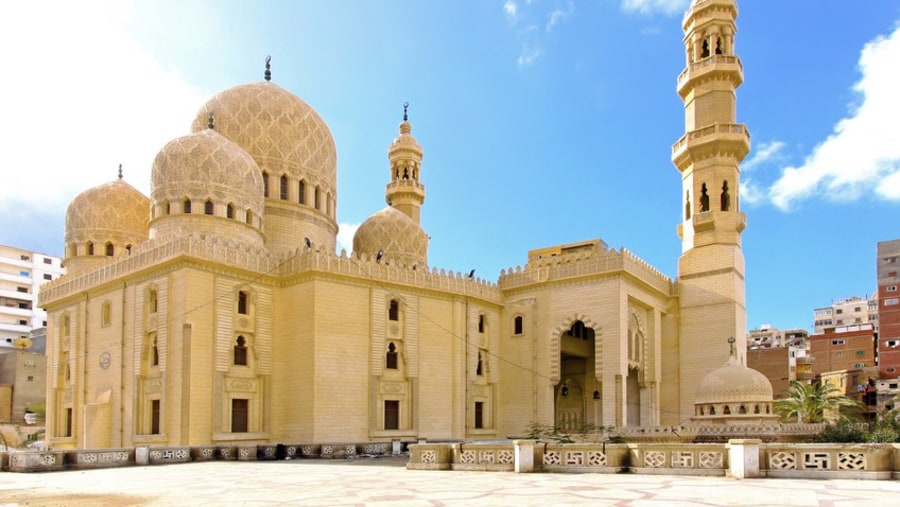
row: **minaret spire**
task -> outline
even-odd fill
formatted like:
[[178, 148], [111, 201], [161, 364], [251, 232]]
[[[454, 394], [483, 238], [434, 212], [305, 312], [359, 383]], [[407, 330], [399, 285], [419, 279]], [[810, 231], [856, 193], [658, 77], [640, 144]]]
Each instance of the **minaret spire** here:
[[416, 223], [420, 223], [421, 207], [425, 199], [425, 187], [420, 182], [421, 163], [423, 156], [422, 148], [411, 134], [412, 127], [408, 120], [408, 114], [409, 102], [403, 102], [403, 118], [399, 126], [399, 135], [393, 142], [388, 151], [391, 172], [390, 181], [386, 188], [386, 200], [388, 204], [412, 218]]
[[265, 68], [264, 77], [265, 81], [270, 82], [271, 80], [272, 75], [271, 70], [271, 56], [269, 55], [268, 54], [265, 60]]
[[122, 164], [120, 163], [118, 167], [118, 179], [123, 179], [123, 175]]

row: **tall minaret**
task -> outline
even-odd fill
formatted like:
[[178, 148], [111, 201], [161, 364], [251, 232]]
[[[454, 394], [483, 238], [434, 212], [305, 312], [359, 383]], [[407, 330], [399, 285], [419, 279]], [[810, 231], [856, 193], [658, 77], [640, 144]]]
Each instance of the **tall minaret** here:
[[693, 0], [683, 20], [684, 39], [687, 61], [686, 69], [678, 76], [677, 90], [685, 105], [685, 134], [673, 146], [672, 161], [682, 175], [681, 206], [682, 221], [678, 228], [683, 250], [678, 269], [678, 285], [680, 300], [679, 392], [681, 420], [691, 417], [696, 388], [705, 374], [728, 360], [728, 350], [720, 344], [730, 337], [735, 337], [737, 350], [742, 363], [746, 353], [746, 325], [744, 259], [741, 247], [741, 233], [746, 223], [745, 215], [740, 210], [739, 164], [750, 150], [749, 132], [744, 124], [736, 123], [735, 92], [743, 80], [742, 65], [734, 50], [735, 20], [739, 12], [735, 0]]
[[404, 105], [403, 121], [399, 125], [399, 135], [393, 142], [388, 151], [391, 175], [390, 182], [386, 187], [386, 200], [388, 204], [407, 215], [420, 225], [421, 207], [425, 199], [425, 187], [420, 182], [423, 153], [422, 148], [411, 134], [412, 127], [408, 120], [408, 101]]

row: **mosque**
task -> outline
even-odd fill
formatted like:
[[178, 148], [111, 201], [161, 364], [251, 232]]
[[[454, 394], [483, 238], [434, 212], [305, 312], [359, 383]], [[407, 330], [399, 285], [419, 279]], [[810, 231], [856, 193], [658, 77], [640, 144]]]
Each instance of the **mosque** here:
[[[356, 231], [352, 254], [336, 253], [337, 218], [336, 147], [327, 124], [310, 105], [270, 80], [236, 86], [213, 96], [195, 116], [190, 134], [165, 144], [153, 163], [149, 198], [121, 179], [82, 192], [68, 206], [65, 227], [65, 276], [42, 287], [40, 303], [48, 312], [47, 442], [53, 448], [101, 448], [139, 446], [505, 438], [523, 433], [530, 422], [573, 429], [583, 425], [646, 427], [683, 424], [723, 401], [710, 393], [708, 374], [726, 363], [741, 368], [746, 328], [739, 165], [750, 149], [749, 130], [735, 119], [735, 90], [744, 81], [741, 62], [734, 50], [737, 10], [735, 0], [694, 0], [683, 20], [686, 67], [677, 78], [677, 91], [685, 105], [685, 134], [672, 146], [672, 159], [683, 184], [670, 195], [684, 204], [675, 219], [683, 247], [674, 281], [623, 248], [614, 250], [599, 239], [531, 250], [526, 265], [501, 272], [496, 283], [428, 264], [428, 236], [420, 227], [428, 168], [405, 111], [396, 137], [388, 148], [386, 207], [372, 214]], [[742, 373], [724, 375], [728, 392], [740, 394]], [[758, 395], [767, 384], [751, 386]]]

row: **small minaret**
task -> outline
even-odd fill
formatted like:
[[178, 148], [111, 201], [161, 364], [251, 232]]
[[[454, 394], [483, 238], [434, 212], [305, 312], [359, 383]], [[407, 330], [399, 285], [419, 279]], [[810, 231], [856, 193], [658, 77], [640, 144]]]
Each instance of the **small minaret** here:
[[736, 352], [742, 358], [746, 349], [746, 326], [744, 260], [741, 245], [741, 233], [745, 227], [746, 219], [740, 208], [739, 164], [750, 150], [750, 139], [746, 126], [736, 121], [736, 90], [743, 81], [742, 63], [734, 51], [735, 22], [738, 12], [735, 0], [694, 0], [683, 20], [686, 68], [677, 78], [677, 91], [685, 105], [685, 134], [674, 144], [672, 159], [682, 178], [679, 235], [682, 240], [682, 255], [679, 260], [678, 283], [680, 306], [680, 351], [679, 356], [680, 402], [683, 416], [693, 412], [693, 394], [699, 381], [715, 366], [724, 363], [729, 358], [719, 344], [720, 336], [733, 336], [737, 338]]
[[386, 187], [386, 200], [387, 204], [399, 210], [414, 220], [416, 224], [420, 224], [421, 207], [425, 199], [425, 187], [420, 183], [423, 152], [422, 148], [411, 134], [411, 125], [408, 121], [408, 102], [404, 102], [403, 120], [399, 125], [399, 135], [393, 142], [388, 151], [391, 175], [390, 182]]

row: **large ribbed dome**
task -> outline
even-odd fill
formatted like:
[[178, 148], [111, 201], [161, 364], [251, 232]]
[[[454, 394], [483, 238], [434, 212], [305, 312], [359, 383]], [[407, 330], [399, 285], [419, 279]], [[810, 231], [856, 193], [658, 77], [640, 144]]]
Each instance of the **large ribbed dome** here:
[[307, 103], [281, 87], [265, 80], [258, 83], [240, 85], [221, 92], [210, 99], [199, 111], [192, 125], [192, 132], [198, 132], [207, 128], [209, 116], [213, 115], [217, 131], [242, 147], [254, 158], [261, 169], [270, 173], [321, 185], [324, 191], [334, 192], [336, 188], [336, 150], [332, 135], [325, 122]]
[[149, 199], [121, 178], [92, 188], [81, 193], [73, 199], [67, 209], [65, 224], [65, 239], [66, 245], [80, 244], [89, 241], [99, 246], [109, 241], [116, 245], [135, 245], [147, 240], [148, 235]]
[[231, 203], [239, 210], [249, 209], [258, 216], [263, 210], [262, 179], [257, 163], [242, 148], [211, 129], [206, 130], [170, 141], [156, 156], [151, 173], [151, 197], [155, 204], [167, 200], [173, 202], [188, 197], [195, 199], [210, 199], [218, 203]]
[[698, 385], [695, 404], [729, 403], [734, 402], [771, 402], [773, 398], [773, 390], [770, 382], [762, 373], [732, 360], [725, 365], [707, 374]]
[[421, 269], [427, 267], [427, 256], [428, 236], [415, 221], [401, 211], [389, 206], [375, 213], [360, 225], [354, 237], [353, 244], [354, 254], [374, 257], [381, 250], [384, 262], [409, 266], [415, 266]]

